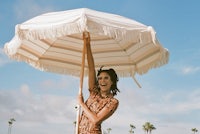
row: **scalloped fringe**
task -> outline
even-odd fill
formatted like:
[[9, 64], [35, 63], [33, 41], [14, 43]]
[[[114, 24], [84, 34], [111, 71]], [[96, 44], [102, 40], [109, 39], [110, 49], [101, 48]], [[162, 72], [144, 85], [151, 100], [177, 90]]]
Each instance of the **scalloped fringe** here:
[[[80, 75], [80, 71], [78, 70], [71, 70], [59, 67], [53, 67], [50, 65], [46, 64], [42, 64], [38, 62], [33, 61], [28, 58], [18, 54], [13, 54], [15, 55], [9, 55], [10, 58], [15, 60], [18, 61], [23, 61], [27, 63], [35, 68], [39, 70], [44, 71], [52, 72], [62, 74], [66, 74], [78, 76]], [[117, 71], [116, 69], [118, 75], [121, 77], [132, 77], [137, 73], [141, 75], [147, 73], [150, 69], [159, 67], [163, 65], [168, 63], [169, 59], [169, 54], [168, 50], [164, 49], [163, 52], [161, 52], [160, 58], [156, 61], [154, 61], [143, 67], [139, 69], [134, 70], [133, 68], [130, 72]], [[87, 76], [87, 71], [85, 74], [85, 76]], [[7, 53], [8, 53], [8, 51], [4, 51]], [[86, 71], [88, 70], [84, 70]]]
[[169, 53], [167, 49], [162, 49], [160, 53], [160, 55], [159, 59], [156, 60], [158, 61], [152, 61], [154, 62], [150, 63], [147, 65], [141, 68], [136, 70], [137, 73], [141, 75], [147, 73], [150, 69], [159, 67], [164, 65], [168, 63], [169, 61]]

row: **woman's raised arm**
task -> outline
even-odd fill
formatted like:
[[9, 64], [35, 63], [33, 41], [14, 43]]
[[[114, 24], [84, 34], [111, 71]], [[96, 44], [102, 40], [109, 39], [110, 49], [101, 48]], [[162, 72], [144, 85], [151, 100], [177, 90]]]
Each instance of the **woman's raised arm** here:
[[88, 83], [89, 89], [91, 92], [94, 88], [96, 80], [96, 76], [95, 67], [94, 59], [92, 54], [90, 40], [90, 36], [89, 32], [84, 32], [83, 34], [84, 44], [86, 44], [86, 50], [88, 65], [88, 70], [89, 68], [88, 75]]

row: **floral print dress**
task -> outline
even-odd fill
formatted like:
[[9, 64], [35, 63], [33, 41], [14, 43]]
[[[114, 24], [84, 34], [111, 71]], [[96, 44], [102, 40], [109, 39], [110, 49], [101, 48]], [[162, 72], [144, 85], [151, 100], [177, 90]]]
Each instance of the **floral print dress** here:
[[[104, 107], [108, 108], [111, 113], [110, 115], [112, 115], [117, 108], [118, 106], [118, 100], [113, 97], [114, 96], [104, 98], [102, 97], [101, 96], [98, 92], [93, 92], [95, 93], [91, 93], [87, 101], [86, 100], [86, 104], [90, 111], [94, 112], [96, 114], [101, 111]], [[79, 125], [79, 134], [102, 134], [101, 128], [101, 124], [95, 124], [95, 125], [91, 123], [91, 122], [87, 117], [83, 110], [81, 117]]]

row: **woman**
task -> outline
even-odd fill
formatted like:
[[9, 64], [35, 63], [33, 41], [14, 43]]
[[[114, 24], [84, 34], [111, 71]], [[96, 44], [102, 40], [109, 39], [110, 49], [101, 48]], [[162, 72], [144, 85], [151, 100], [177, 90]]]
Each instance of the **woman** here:
[[90, 41], [90, 37], [89, 33], [84, 33], [83, 36], [84, 42], [86, 43], [86, 47], [89, 72], [88, 77], [88, 82], [90, 95], [86, 102], [84, 102], [83, 96], [79, 94], [78, 100], [80, 107], [81, 105], [82, 112], [79, 124], [79, 134], [102, 134], [101, 127], [101, 123], [108, 118], [114, 113], [118, 106], [118, 101], [114, 96], [120, 91], [117, 87], [118, 77], [114, 70], [112, 69], [104, 70], [100, 69], [98, 72], [97, 77], [97, 81], [96, 79], [96, 75], [93, 56], [91, 50]]

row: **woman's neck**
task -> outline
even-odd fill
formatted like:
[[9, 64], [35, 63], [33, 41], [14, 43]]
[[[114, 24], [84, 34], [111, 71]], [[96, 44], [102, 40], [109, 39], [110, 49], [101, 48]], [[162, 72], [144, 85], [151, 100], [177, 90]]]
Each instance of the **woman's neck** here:
[[104, 98], [106, 98], [110, 96], [112, 94], [109, 92], [104, 92], [100, 91], [101, 96]]

